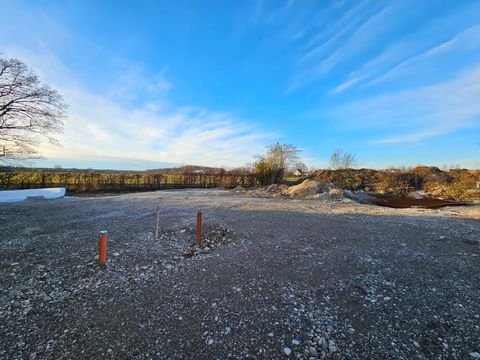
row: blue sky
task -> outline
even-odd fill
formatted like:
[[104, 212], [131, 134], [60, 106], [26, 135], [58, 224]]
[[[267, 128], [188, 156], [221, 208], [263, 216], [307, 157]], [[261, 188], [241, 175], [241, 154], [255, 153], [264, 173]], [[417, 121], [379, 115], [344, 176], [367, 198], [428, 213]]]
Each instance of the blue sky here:
[[456, 164], [471, 168], [480, 168], [480, 1], [443, 0], [401, 1], [312, 0], [280, 1], [12, 1], [0, 0], [0, 52], [6, 57], [17, 57], [30, 65], [41, 78], [60, 91], [69, 107], [64, 133], [58, 137], [63, 147], [42, 144], [40, 149], [45, 159], [34, 164], [69, 167], [144, 169], [167, 165], [192, 164], [234, 167], [250, 162], [271, 142], [290, 143], [300, 147], [306, 165], [326, 168], [332, 150], [339, 148], [354, 153], [364, 167], [410, 166], [420, 164], [443, 166]]

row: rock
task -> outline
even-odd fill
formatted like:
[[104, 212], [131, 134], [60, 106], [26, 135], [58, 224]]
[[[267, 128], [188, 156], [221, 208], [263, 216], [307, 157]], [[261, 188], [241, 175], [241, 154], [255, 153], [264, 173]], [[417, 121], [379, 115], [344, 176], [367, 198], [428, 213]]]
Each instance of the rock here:
[[309, 354], [314, 357], [317, 357], [318, 355], [318, 353], [315, 347], [310, 347], [309, 350]]
[[274, 334], [271, 332], [269, 333], [268, 334], [269, 337], [273, 337]]
[[334, 341], [329, 341], [328, 350], [332, 353], [337, 351], [337, 349], [336, 345]]
[[478, 352], [473, 352], [469, 353], [470, 357], [474, 358], [475, 359], [480, 359], [480, 353]]
[[212, 340], [214, 339], [209, 339], [208, 341], [208, 345], [212, 345], [214, 341]]
[[288, 356], [290, 355], [292, 351], [291, 350], [290, 348], [286, 347], [283, 349], [284, 354]]
[[300, 344], [300, 341], [295, 339], [293, 339], [292, 342], [292, 344], [297, 346], [298, 345]]
[[415, 347], [419, 348], [420, 346], [418, 342], [416, 341], [413, 342], [413, 343]]

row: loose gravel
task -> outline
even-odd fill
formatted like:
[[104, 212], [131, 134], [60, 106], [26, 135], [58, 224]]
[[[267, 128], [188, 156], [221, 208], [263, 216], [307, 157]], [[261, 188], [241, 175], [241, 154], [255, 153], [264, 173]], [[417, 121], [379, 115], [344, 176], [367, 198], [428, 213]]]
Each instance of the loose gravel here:
[[[166, 191], [91, 198], [68, 198], [46, 201], [35, 200], [0, 205], [0, 359], [194, 359], [480, 359], [480, 205], [437, 209], [392, 209], [339, 201], [246, 197], [236, 192], [216, 190]], [[104, 268], [96, 264], [99, 230], [109, 230], [108, 261]], [[194, 247], [196, 211], [203, 210], [204, 222], [202, 248]], [[160, 207], [160, 232], [156, 239], [156, 207]]]

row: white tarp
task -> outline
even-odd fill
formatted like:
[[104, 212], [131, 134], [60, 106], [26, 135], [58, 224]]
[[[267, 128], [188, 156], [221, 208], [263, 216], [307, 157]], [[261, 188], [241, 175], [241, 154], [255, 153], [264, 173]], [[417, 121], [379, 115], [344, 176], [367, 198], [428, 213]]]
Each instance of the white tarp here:
[[65, 195], [66, 188], [62, 187], [58, 188], [43, 188], [37, 189], [15, 190], [6, 190], [0, 191], [0, 202], [10, 202], [21, 201], [25, 200], [30, 197], [36, 198], [53, 199], [60, 198]]

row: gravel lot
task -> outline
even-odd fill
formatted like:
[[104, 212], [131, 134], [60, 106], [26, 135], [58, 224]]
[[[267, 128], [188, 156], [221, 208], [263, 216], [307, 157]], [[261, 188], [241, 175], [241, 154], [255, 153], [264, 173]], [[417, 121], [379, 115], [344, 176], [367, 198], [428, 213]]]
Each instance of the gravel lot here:
[[[68, 198], [48, 201], [30, 200], [22, 203], [0, 204], [0, 359], [165, 359], [287, 358], [376, 359], [480, 359], [480, 205], [433, 210], [419, 209], [394, 209], [331, 201], [249, 197], [229, 191], [213, 190], [180, 190], [86, 198]], [[109, 230], [108, 265], [102, 269], [96, 263], [99, 230]], [[197, 209], [203, 209], [205, 246], [192, 254]], [[156, 206], [160, 208], [160, 238], [155, 240]]]

